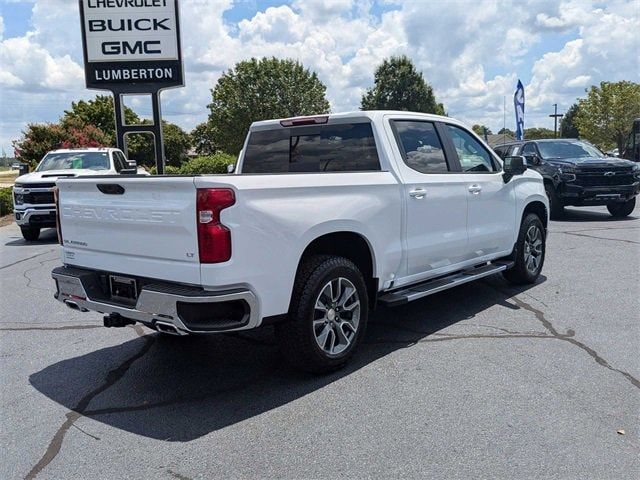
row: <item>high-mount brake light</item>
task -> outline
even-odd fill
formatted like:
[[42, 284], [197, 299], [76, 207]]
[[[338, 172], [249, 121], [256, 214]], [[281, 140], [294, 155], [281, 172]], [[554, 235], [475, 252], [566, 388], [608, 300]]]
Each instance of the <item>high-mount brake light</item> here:
[[327, 124], [329, 118], [326, 114], [322, 116], [301, 117], [286, 119], [280, 121], [281, 126], [285, 127], [298, 126], [308, 125], [323, 124]]
[[220, 222], [220, 211], [235, 204], [235, 195], [233, 190], [222, 188], [199, 188], [197, 192], [197, 226], [200, 263], [219, 263], [227, 261], [231, 258], [231, 231]]

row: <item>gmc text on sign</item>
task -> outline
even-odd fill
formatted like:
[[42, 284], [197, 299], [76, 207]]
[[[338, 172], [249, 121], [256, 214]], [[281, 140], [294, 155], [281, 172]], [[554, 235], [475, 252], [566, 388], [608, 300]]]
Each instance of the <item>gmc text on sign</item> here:
[[153, 84], [152, 90], [183, 85], [183, 78], [179, 31], [177, 0], [80, 0], [80, 8], [83, 36], [86, 82], [88, 88], [112, 89], [112, 86], [129, 84], [129, 91], [149, 91], [149, 87]]

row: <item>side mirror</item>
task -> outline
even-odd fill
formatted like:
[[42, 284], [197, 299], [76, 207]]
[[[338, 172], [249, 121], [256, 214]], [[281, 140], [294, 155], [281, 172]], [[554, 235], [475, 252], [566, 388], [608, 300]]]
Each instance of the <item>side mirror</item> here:
[[527, 164], [535, 165], [539, 165], [541, 162], [541, 161], [540, 157], [536, 154], [531, 154], [533, 155], [529, 155], [525, 156], [525, 157]]
[[228, 164], [227, 167], [227, 173], [231, 174], [232, 173], [235, 171], [235, 164]]
[[527, 160], [522, 156], [508, 156], [504, 158], [503, 169], [503, 176], [505, 183], [509, 181], [513, 176], [523, 174], [527, 169]]
[[136, 160], [128, 159], [126, 165], [125, 163], [125, 168], [122, 168], [119, 173], [122, 175], [135, 175], [138, 173]]

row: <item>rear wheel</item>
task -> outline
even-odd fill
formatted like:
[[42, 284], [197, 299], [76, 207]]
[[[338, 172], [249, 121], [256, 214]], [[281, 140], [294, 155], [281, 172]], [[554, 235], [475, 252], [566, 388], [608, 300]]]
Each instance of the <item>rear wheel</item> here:
[[310, 257], [301, 267], [295, 283], [289, 315], [289, 321], [276, 325], [276, 334], [281, 350], [291, 365], [302, 370], [318, 373], [334, 371], [345, 365], [364, 335], [368, 317], [368, 299], [366, 286], [361, 273], [356, 266], [345, 257], [323, 256]]
[[561, 218], [564, 214], [564, 205], [561, 199], [559, 198], [553, 185], [549, 183], [545, 183], [545, 191], [549, 201], [550, 212], [550, 216], [555, 219]]
[[626, 217], [632, 213], [635, 207], [636, 203], [636, 199], [635, 197], [630, 200], [626, 202], [622, 203], [613, 203], [606, 206], [609, 212], [613, 217], [620, 218]]
[[521, 284], [530, 284], [536, 281], [542, 269], [545, 257], [545, 231], [541, 220], [537, 215], [530, 213], [525, 216], [521, 225], [518, 238], [513, 256], [516, 264], [511, 268], [503, 273], [504, 277], [512, 283]]
[[34, 227], [21, 227], [21, 232], [24, 239], [28, 241], [34, 241], [38, 240], [40, 233], [40, 228]]

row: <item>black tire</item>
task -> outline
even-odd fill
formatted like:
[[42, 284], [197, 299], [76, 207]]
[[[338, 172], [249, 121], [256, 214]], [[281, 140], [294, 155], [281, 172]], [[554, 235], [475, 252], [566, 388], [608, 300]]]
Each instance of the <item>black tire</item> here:
[[[337, 370], [345, 365], [354, 352], [364, 335], [368, 318], [368, 298], [366, 284], [360, 271], [351, 261], [343, 257], [321, 255], [310, 257], [301, 265], [294, 285], [289, 313], [289, 320], [275, 325], [275, 332], [281, 351], [288, 362], [297, 369], [315, 373], [325, 373]], [[327, 328], [335, 330], [332, 334], [334, 343], [339, 340], [337, 336], [338, 322], [345, 323], [345, 318], [341, 320], [339, 310], [334, 311], [335, 325], [333, 317], [330, 321], [331, 325], [319, 325], [318, 329], [314, 329], [314, 321], [328, 323], [329, 312], [322, 316], [322, 311], [316, 309], [316, 301], [320, 302], [327, 286], [331, 282], [339, 282], [342, 277], [356, 289], [357, 297], [352, 303], [359, 301], [359, 318], [355, 332], [351, 331], [347, 332], [351, 337], [344, 350], [336, 354], [327, 353], [319, 344], [320, 339], [316, 340], [319, 331]], [[356, 316], [353, 312], [349, 313], [345, 307], [342, 315]], [[318, 319], [318, 313], [322, 318]]]
[[[512, 255], [515, 265], [510, 269], [503, 272], [503, 276], [509, 281], [516, 284], [530, 284], [535, 283], [542, 269], [544, 262], [546, 250], [546, 233], [541, 219], [535, 214], [529, 213], [524, 217], [520, 227], [519, 233], [515, 249]], [[536, 268], [532, 270], [527, 264], [527, 235], [532, 227], [537, 228], [539, 232], [541, 241], [541, 250], [540, 254], [537, 258]]]
[[40, 228], [34, 227], [20, 227], [23, 238], [27, 241], [37, 241], [40, 235]]
[[564, 213], [564, 205], [561, 199], [559, 198], [553, 185], [549, 183], [545, 183], [545, 191], [549, 201], [550, 215], [552, 219], [559, 219], [563, 217]]
[[635, 208], [636, 203], [636, 199], [635, 197], [623, 203], [616, 203], [608, 204], [607, 208], [610, 214], [614, 217], [619, 218], [623, 218], [628, 216], [632, 213]]

